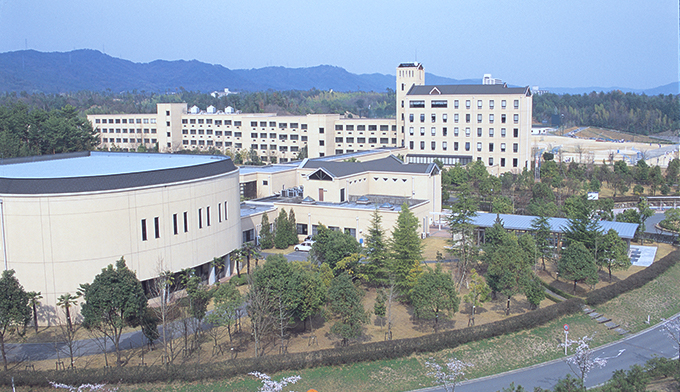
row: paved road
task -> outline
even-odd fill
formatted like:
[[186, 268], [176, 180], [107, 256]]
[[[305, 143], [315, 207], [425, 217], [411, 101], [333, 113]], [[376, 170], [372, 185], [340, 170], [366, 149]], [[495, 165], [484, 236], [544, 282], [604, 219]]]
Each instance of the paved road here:
[[[598, 357], [607, 359], [607, 365], [601, 369], [597, 368], [591, 371], [586, 380], [586, 386], [591, 387], [602, 384], [611, 378], [612, 373], [619, 369], [628, 369], [635, 364], [643, 364], [655, 356], [671, 358], [678, 358], [678, 349], [661, 329], [664, 324], [659, 324], [624, 339], [596, 349], [594, 354]], [[456, 387], [456, 392], [483, 391], [498, 391], [514, 382], [516, 386], [521, 385], [530, 392], [534, 387], [553, 388], [559, 379], [564, 377], [572, 371], [563, 359], [553, 361], [500, 374], [463, 382]], [[417, 390], [421, 392], [434, 392], [445, 391], [440, 387]], [[673, 317], [680, 317], [679, 313]]]
[[[309, 252], [298, 251], [294, 251], [292, 252], [284, 255], [288, 260], [289, 261], [307, 261], [309, 257]], [[269, 253], [263, 252], [262, 255], [264, 259], [268, 256], [273, 254], [274, 253]]]

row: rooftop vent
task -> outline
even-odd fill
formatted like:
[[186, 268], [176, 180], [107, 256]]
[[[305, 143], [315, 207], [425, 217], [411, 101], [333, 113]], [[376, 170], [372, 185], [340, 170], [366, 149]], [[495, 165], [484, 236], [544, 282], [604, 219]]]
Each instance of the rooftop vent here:
[[384, 203], [379, 206], [379, 209], [390, 210], [394, 210], [394, 208], [392, 204], [388, 203]]
[[312, 198], [310, 196], [306, 196], [301, 202], [303, 204], [316, 204], [316, 201]]

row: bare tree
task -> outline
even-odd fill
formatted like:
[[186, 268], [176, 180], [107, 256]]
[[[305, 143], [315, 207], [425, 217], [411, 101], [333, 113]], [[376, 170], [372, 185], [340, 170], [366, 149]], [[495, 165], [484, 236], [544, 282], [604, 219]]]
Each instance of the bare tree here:
[[174, 277], [172, 272], [165, 267], [163, 259], [159, 259], [155, 271], [156, 278], [150, 286], [151, 290], [150, 296], [155, 299], [150, 307], [161, 322], [161, 339], [164, 352], [163, 363], [172, 363], [175, 357], [173, 341], [173, 335], [175, 327], [174, 323], [170, 322], [171, 315], [177, 312], [177, 303], [172, 298], [171, 289], [174, 283]]
[[277, 310], [270, 298], [270, 292], [251, 283], [251, 289], [247, 295], [246, 304], [247, 302], [247, 312], [251, 320], [252, 333], [255, 343], [256, 358], [264, 355], [264, 350], [263, 339], [272, 334], [277, 323], [276, 317], [274, 315]]
[[579, 164], [582, 163], [582, 156], [586, 151], [582, 144], [581, 145], [580, 143], [575, 145], [575, 151], [579, 156]]
[[439, 384], [442, 384], [447, 392], [453, 392], [457, 383], [463, 380], [467, 368], [474, 366], [473, 364], [464, 362], [455, 358], [449, 359], [445, 364], [445, 368], [436, 362], [434, 362], [431, 357], [431, 361], [427, 361], [425, 365], [432, 370], [426, 374], [429, 376], [434, 377]]
[[[57, 337], [60, 341], [64, 343], [64, 350], [65, 348], [70, 359], [70, 364], [68, 368], [75, 369], [75, 358], [79, 349], [80, 345], [80, 341], [76, 339], [76, 333], [81, 329], [81, 324], [77, 323], [71, 326], [60, 323], [59, 326], [59, 331]], [[60, 352], [63, 349], [57, 348]], [[64, 308], [64, 313], [66, 313], [66, 308]]]

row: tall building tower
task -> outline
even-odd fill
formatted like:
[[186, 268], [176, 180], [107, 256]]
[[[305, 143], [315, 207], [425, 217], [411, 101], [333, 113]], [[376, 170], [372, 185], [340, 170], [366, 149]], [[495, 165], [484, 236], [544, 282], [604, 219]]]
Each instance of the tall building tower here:
[[409, 63], [402, 63], [397, 67], [396, 74], [396, 91], [397, 107], [396, 120], [398, 128], [398, 136], [401, 141], [399, 145], [404, 146], [405, 112], [405, 106], [409, 102], [405, 102], [407, 94], [413, 85], [425, 85], [425, 74], [424, 69], [421, 63], [413, 62]]

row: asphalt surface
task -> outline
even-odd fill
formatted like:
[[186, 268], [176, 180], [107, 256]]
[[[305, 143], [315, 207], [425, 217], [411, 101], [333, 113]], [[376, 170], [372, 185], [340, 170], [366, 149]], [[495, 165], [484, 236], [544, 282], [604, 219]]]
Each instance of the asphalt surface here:
[[[622, 369], [626, 370], [635, 364], [642, 365], [655, 356], [659, 357], [678, 358], [678, 349], [662, 329], [664, 322], [629, 337], [595, 349], [595, 356], [607, 360], [605, 368], [595, 368], [588, 375], [586, 379], [586, 387], [592, 387], [602, 384], [609, 380], [615, 370]], [[563, 358], [521, 369], [477, 379], [465, 381], [457, 385], [455, 390], [459, 392], [480, 391], [499, 391], [514, 382], [515, 386], [522, 385], [528, 392], [537, 387], [548, 389], [554, 388], [559, 378], [563, 378], [568, 374], [574, 374]], [[432, 387], [434, 388], [421, 389], [417, 392], [434, 392], [445, 391], [444, 387]], [[556, 346], [556, 351], [564, 348]], [[680, 317], [679, 313], [672, 318]]]

